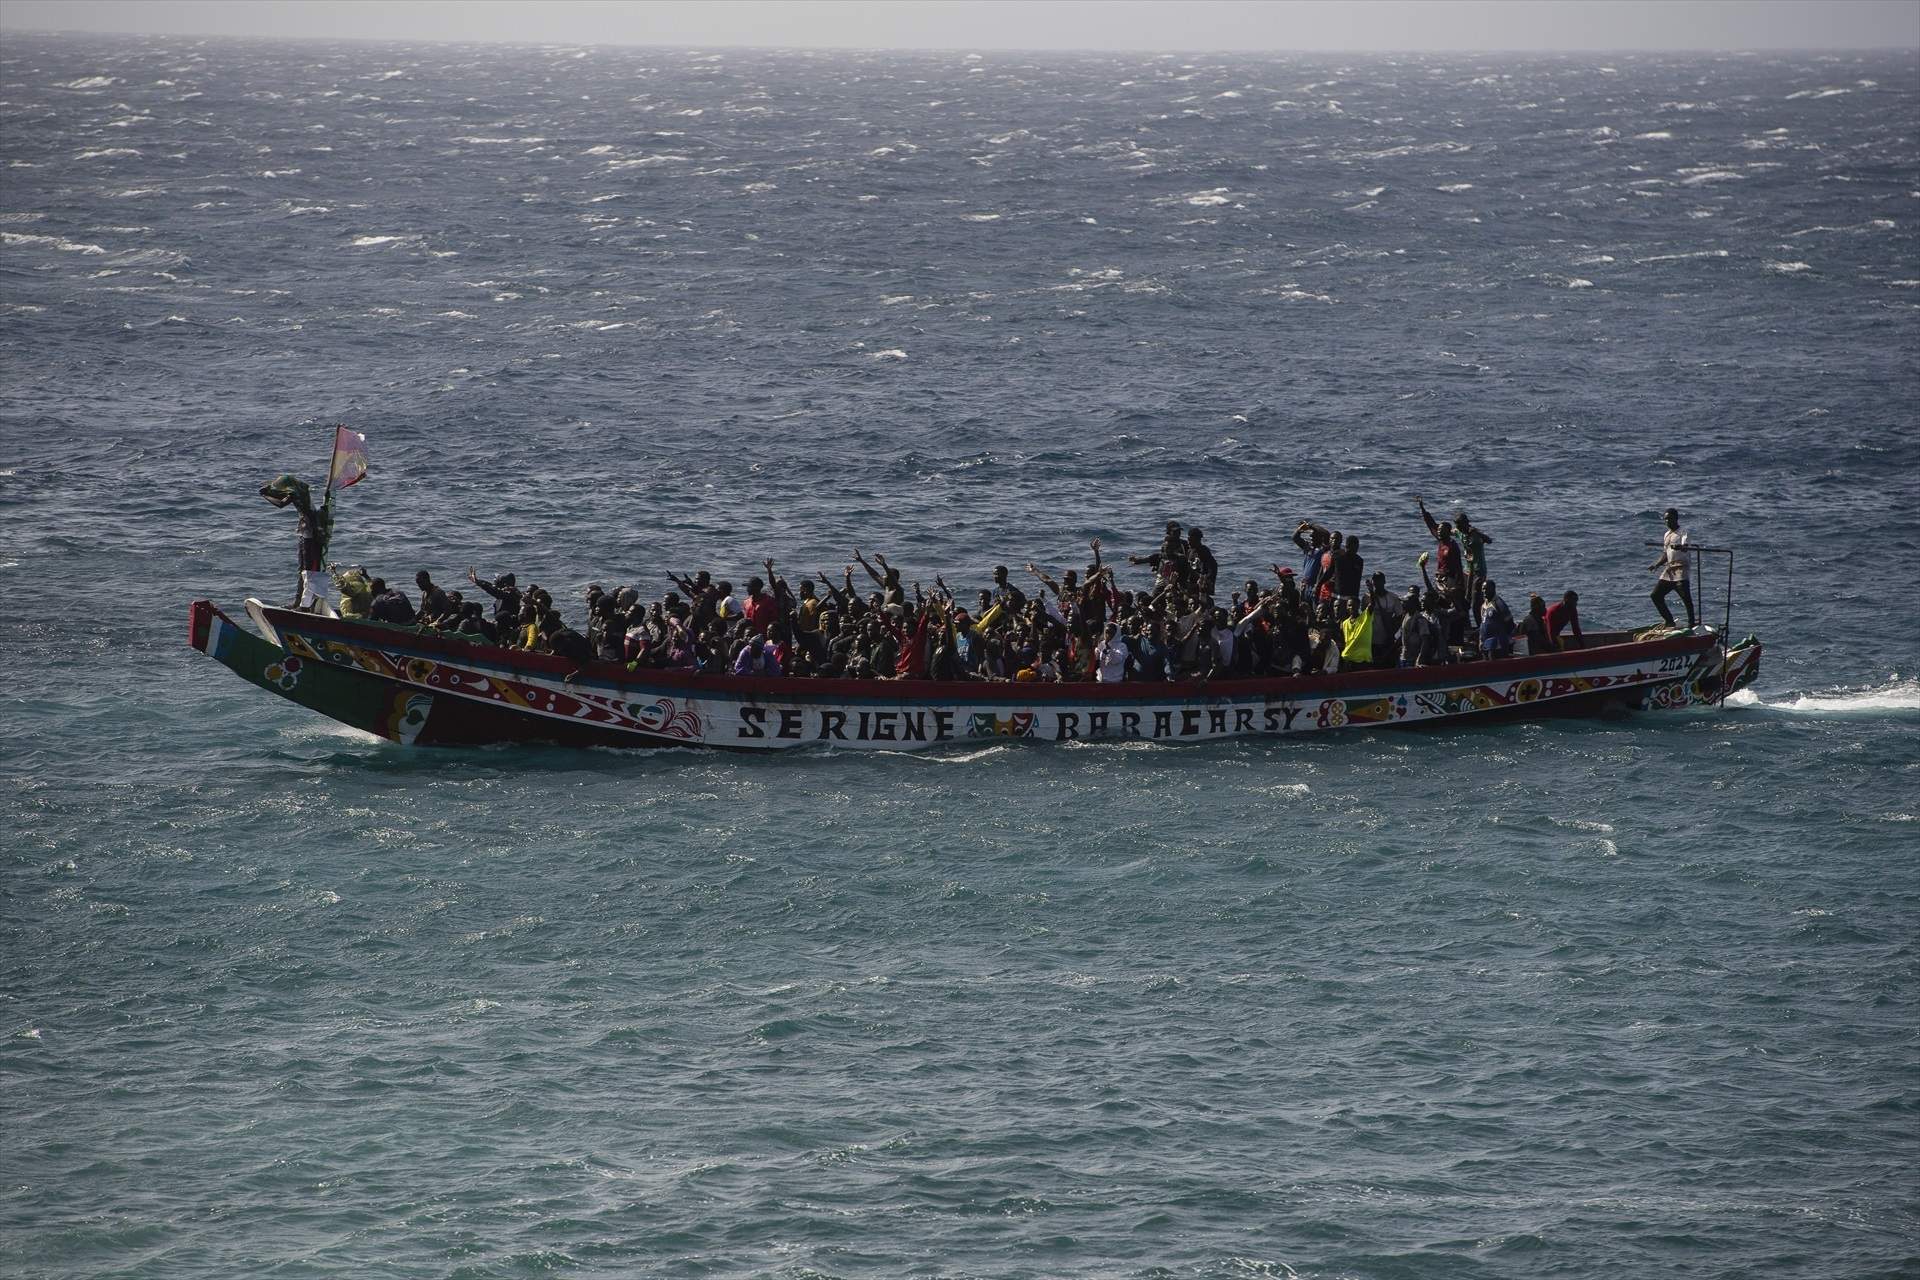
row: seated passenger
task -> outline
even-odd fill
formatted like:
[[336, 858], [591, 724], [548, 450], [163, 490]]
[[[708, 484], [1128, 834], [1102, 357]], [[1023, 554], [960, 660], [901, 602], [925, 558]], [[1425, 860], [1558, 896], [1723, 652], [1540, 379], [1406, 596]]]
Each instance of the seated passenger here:
[[474, 567], [469, 567], [469, 579], [495, 600], [494, 622], [504, 630], [507, 624], [515, 623], [519, 617], [522, 605], [522, 596], [515, 583], [515, 574], [505, 573], [491, 581], [478, 579]]
[[1133, 679], [1153, 679], [1159, 681], [1167, 680], [1167, 624], [1158, 618], [1154, 618], [1133, 644]]
[[576, 631], [564, 625], [557, 611], [548, 609], [541, 618], [539, 637], [542, 651], [567, 660], [578, 666], [592, 660], [593, 654], [585, 638]]
[[1545, 603], [1537, 593], [1529, 596], [1529, 611], [1516, 625], [1516, 635], [1526, 638], [1528, 654], [1541, 654], [1553, 652], [1557, 648], [1548, 630], [1545, 619]]
[[781, 674], [780, 664], [763, 636], [755, 634], [740, 646], [732, 665], [732, 674], [739, 676], [777, 676]]
[[420, 593], [420, 606], [418, 612], [418, 620], [425, 625], [439, 625], [448, 620], [457, 619], [460, 611], [454, 604], [448, 593], [432, 582], [428, 571], [422, 569], [416, 573], [416, 585]]
[[342, 567], [330, 564], [327, 571], [341, 595], [340, 618], [352, 620], [364, 620], [369, 617], [372, 601], [371, 583], [364, 569], [358, 566]]
[[384, 579], [374, 579], [370, 586], [372, 596], [368, 615], [371, 620], [400, 625], [414, 625], [416, 618], [415, 611], [406, 596], [397, 589], [389, 589]]
[[1131, 649], [1117, 624], [1108, 623], [1095, 652], [1096, 662], [1095, 680], [1102, 683], [1113, 683], [1125, 680], [1132, 655]]
[[484, 616], [483, 606], [477, 601], [464, 603], [454, 631], [461, 636], [490, 644], [498, 644], [498, 632], [493, 623]]

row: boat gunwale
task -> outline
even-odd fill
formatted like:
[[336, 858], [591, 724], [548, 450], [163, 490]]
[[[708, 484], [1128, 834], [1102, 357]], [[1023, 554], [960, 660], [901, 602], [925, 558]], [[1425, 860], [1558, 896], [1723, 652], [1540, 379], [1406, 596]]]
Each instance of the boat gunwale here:
[[[579, 665], [563, 658], [454, 639], [415, 627], [326, 616], [263, 605], [277, 628], [320, 637], [362, 642], [463, 666], [610, 689], [672, 690], [687, 695], [751, 702], [791, 703], [808, 701], [949, 704], [1013, 703], [1047, 705], [1121, 702], [1199, 702], [1256, 698], [1292, 702], [1369, 692], [1396, 693], [1428, 688], [1573, 673], [1589, 668], [1685, 654], [1696, 660], [1720, 646], [1717, 634], [1685, 634], [1543, 654], [1423, 667], [1380, 668], [1323, 675], [1308, 674], [1215, 680], [1093, 682], [938, 681], [922, 679], [871, 680], [793, 676], [755, 677], [649, 668], [630, 672], [623, 664], [595, 659]], [[1688, 677], [1690, 665], [1640, 681], [1642, 688]]]

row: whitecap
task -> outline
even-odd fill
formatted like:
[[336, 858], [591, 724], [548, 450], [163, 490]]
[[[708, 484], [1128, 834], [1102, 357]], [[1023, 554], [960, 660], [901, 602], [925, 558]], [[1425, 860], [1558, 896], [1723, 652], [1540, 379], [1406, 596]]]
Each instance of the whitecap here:
[[924, 763], [947, 764], [966, 764], [1014, 751], [1012, 744], [1002, 744], [963, 752], [939, 751], [935, 752], [885, 751], [877, 753]]
[[1723, 259], [1729, 257], [1729, 251], [1724, 249], [1715, 249], [1685, 253], [1658, 255], [1632, 260], [1638, 265], [1672, 261], [1679, 261], [1695, 259]]
[[1673, 136], [1671, 131], [1652, 131], [1634, 135], [1636, 140], [1662, 141], [1671, 140]]
[[1763, 707], [1767, 710], [1820, 715], [1841, 715], [1920, 711], [1920, 679], [1896, 679], [1888, 684], [1872, 689], [1798, 695], [1790, 701], [1772, 702], [1764, 701], [1750, 689], [1737, 691], [1727, 697], [1726, 702], [1731, 705]]
[[894, 348], [871, 353], [869, 358], [874, 360], [901, 361], [908, 359], [908, 353], [902, 349]]
[[1763, 269], [1778, 274], [1797, 274], [1812, 270], [1810, 264], [1800, 261], [1784, 262], [1770, 260], [1763, 262]]
[[143, 152], [133, 148], [105, 148], [84, 151], [76, 154], [73, 159], [82, 160], [104, 158], [110, 159], [141, 156]]
[[100, 246], [72, 241], [62, 237], [9, 232], [0, 232], [0, 245], [10, 246], [51, 248], [63, 252], [77, 252], [88, 255], [103, 254], [108, 251]]
[[1442, 185], [1435, 189], [1443, 193], [1456, 194], [1473, 189], [1474, 184], [1462, 182]]
[[974, 213], [962, 215], [962, 221], [981, 223], [986, 223], [998, 221], [1003, 219], [1003, 215], [998, 213]]
[[107, 76], [92, 76], [58, 84], [54, 87], [81, 91], [103, 89], [122, 82], [118, 78]]
[[402, 241], [405, 237], [397, 235], [364, 235], [355, 238], [351, 243], [353, 247], [374, 247]]
[[1694, 186], [1703, 184], [1744, 180], [1743, 174], [1719, 168], [1700, 172], [1692, 172], [1681, 180], [1684, 185]]

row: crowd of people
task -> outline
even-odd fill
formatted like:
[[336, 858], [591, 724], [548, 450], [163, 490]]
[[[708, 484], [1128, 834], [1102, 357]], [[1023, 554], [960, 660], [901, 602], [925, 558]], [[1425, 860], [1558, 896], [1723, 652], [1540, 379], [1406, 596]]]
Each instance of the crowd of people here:
[[632, 586], [586, 589], [583, 626], [569, 625], [549, 592], [504, 573], [488, 580], [469, 568], [465, 589], [446, 589], [423, 570], [414, 577], [419, 601], [359, 568], [331, 568], [344, 616], [428, 629], [466, 640], [558, 656], [581, 666], [595, 659], [643, 669], [767, 676], [897, 679], [1115, 682], [1265, 677], [1387, 667], [1418, 667], [1542, 652], [1583, 645], [1577, 594], [1569, 590], [1551, 603], [1534, 594], [1517, 616], [1488, 575], [1486, 549], [1494, 541], [1462, 512], [1439, 521], [1415, 499], [1434, 545], [1419, 557], [1421, 581], [1395, 593], [1382, 572], [1367, 573], [1359, 538], [1307, 520], [1294, 529], [1295, 564], [1272, 564], [1270, 576], [1221, 593], [1216, 559], [1200, 528], [1169, 522], [1157, 549], [1123, 559], [1151, 575], [1146, 584], [1126, 587], [1096, 538], [1085, 566], [1054, 577], [1029, 561], [1023, 579], [996, 565], [990, 585], [968, 599], [936, 576], [930, 588], [908, 580], [883, 554], [868, 558], [857, 549], [839, 574], [782, 576], [770, 559], [739, 588], [704, 571], [668, 575], [672, 589], [650, 600]]

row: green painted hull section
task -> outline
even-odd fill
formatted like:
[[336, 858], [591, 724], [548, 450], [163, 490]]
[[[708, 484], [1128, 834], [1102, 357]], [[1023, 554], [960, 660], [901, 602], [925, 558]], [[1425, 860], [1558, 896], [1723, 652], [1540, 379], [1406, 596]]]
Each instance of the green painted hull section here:
[[210, 608], [205, 616], [197, 609], [192, 616], [192, 640], [197, 647], [249, 683], [341, 723], [390, 740], [410, 742], [417, 736], [418, 724], [408, 724], [409, 704], [422, 721], [430, 698], [357, 670], [304, 661]]

